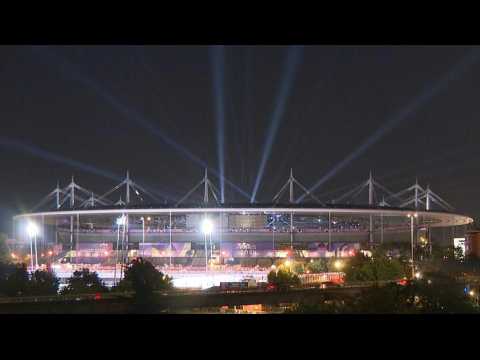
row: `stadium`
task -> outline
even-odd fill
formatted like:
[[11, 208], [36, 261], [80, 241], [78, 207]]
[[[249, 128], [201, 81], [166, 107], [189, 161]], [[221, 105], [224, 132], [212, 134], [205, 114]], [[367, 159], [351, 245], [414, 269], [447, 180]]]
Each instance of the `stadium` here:
[[[424, 188], [417, 183], [398, 192], [392, 192], [375, 180], [371, 174], [368, 179], [335, 199], [324, 202], [308, 191], [291, 173], [287, 181], [270, 203], [221, 204], [218, 200], [218, 190], [208, 177], [207, 170], [201, 181], [176, 203], [157, 205], [145, 199], [152, 193], [131, 179], [128, 170], [125, 179], [103, 195], [98, 195], [76, 183], [73, 178], [64, 189], [58, 185], [30, 212], [17, 215], [13, 218], [12, 256], [27, 263], [30, 269], [51, 268], [63, 279], [68, 278], [74, 270], [87, 267], [98, 272], [108, 285], [116, 284], [123, 274], [123, 265], [135, 257], [145, 257], [163, 272], [172, 275], [175, 286], [208, 288], [222, 281], [239, 281], [249, 277], [263, 282], [272, 266], [288, 259], [310, 261], [320, 258], [338, 258], [349, 257], [383, 243], [402, 242], [431, 250], [432, 242], [451, 239], [458, 234], [462, 234], [473, 219], [455, 212], [454, 208], [428, 187]], [[203, 200], [196, 203], [190, 202], [194, 194], [202, 196]], [[295, 187], [302, 189], [302, 196], [295, 198]]]

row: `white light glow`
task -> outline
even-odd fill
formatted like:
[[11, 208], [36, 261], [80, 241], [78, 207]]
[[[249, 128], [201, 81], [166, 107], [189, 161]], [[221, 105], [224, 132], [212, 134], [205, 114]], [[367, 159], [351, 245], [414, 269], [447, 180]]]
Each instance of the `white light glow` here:
[[202, 223], [201, 227], [202, 231], [205, 235], [208, 235], [212, 233], [213, 231], [213, 223], [207, 218], [205, 218]]
[[30, 237], [33, 237], [37, 235], [38, 233], [38, 229], [34, 222], [30, 222], [27, 226], [27, 232]]
[[334, 267], [338, 270], [342, 269], [343, 267], [343, 262], [340, 260], [336, 260], [334, 263]]

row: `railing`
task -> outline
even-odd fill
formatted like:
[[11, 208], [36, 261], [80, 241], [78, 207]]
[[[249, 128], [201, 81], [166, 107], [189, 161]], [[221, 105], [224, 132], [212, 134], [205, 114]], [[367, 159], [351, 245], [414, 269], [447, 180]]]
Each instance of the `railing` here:
[[[333, 233], [364, 233], [369, 231], [368, 227], [364, 226], [356, 228], [331, 227], [330, 230], [326, 227], [311, 228], [307, 227], [303, 228], [297, 226], [293, 229], [293, 233], [328, 233], [329, 231]], [[215, 229], [217, 233], [227, 234], [246, 233], [256, 234], [275, 233], [290, 233], [289, 227], [285, 227], [285, 228], [273, 230], [269, 228], [259, 228], [253, 229], [249, 228], [227, 229]], [[111, 234], [113, 235], [117, 233], [117, 229], [79, 229], [78, 233], [87, 234]], [[201, 234], [202, 232], [198, 229], [172, 229], [171, 232], [177, 234]], [[384, 231], [404, 230], [410, 226], [406, 224], [404, 225], [391, 225], [393, 226], [384, 225]], [[144, 234], [166, 234], [170, 233], [170, 229], [146, 229]], [[137, 229], [129, 228], [129, 234], [139, 234], [143, 233], [143, 229]], [[70, 233], [70, 229], [59, 229], [59, 232]], [[380, 230], [377, 226], [374, 231], [378, 231]], [[78, 232], [75, 228], [74, 233]]]

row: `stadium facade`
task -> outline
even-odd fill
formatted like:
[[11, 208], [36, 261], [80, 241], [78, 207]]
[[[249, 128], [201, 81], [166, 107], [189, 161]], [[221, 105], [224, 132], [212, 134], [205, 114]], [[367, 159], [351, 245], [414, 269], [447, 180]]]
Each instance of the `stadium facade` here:
[[[473, 219], [455, 212], [452, 207], [429, 188], [424, 189], [417, 183], [397, 193], [393, 193], [375, 181], [371, 175], [368, 180], [327, 204], [308, 191], [291, 173], [287, 182], [270, 204], [218, 204], [217, 190], [205, 171], [204, 178], [175, 205], [146, 205], [144, 197], [152, 194], [131, 180], [128, 172], [124, 181], [105, 194], [100, 196], [76, 184], [73, 180], [63, 189], [58, 186], [41, 202], [36, 211], [20, 214], [13, 218], [14, 241], [20, 253], [21, 248], [31, 267], [51, 266], [59, 272], [84, 266], [109, 273], [104, 278], [120, 278], [122, 270], [117, 267], [140, 255], [166, 271], [201, 271], [221, 273], [233, 268], [268, 269], [280, 259], [291, 258], [309, 260], [325, 257], [348, 257], [363, 249], [391, 241], [410, 242], [415, 246], [429, 246], [449, 228], [447, 237], [464, 232]], [[294, 200], [294, 186], [303, 189], [303, 197], [310, 196], [316, 203], [304, 203]], [[200, 189], [204, 200], [193, 205], [184, 202]], [[356, 204], [351, 201], [363, 193], [369, 196], [366, 204]], [[289, 199], [283, 203], [279, 202], [288, 189]], [[111, 198], [119, 191], [121, 196], [115, 204]]]

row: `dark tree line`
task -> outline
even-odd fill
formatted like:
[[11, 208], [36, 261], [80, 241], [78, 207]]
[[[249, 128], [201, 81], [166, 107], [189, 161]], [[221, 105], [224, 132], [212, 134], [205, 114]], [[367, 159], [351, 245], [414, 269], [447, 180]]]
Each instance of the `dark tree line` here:
[[[60, 281], [53, 272], [38, 270], [32, 273], [29, 273], [25, 264], [0, 263], [0, 296], [6, 296], [10, 297], [19, 296], [27, 296], [74, 295], [104, 293], [109, 291], [96, 272], [92, 272], [88, 269], [76, 270], [68, 280], [66, 285], [59, 293]], [[124, 278], [110, 291], [115, 292], [133, 292], [137, 298], [147, 298], [152, 297], [155, 291], [171, 289], [173, 287], [171, 278], [157, 270], [151, 263], [140, 258], [134, 260], [126, 266]]]
[[38, 270], [30, 274], [28, 272], [25, 264], [14, 265], [2, 264], [0, 267], [0, 294], [7, 296], [29, 296], [54, 295], [58, 293], [60, 281], [53, 273], [45, 271]]
[[313, 304], [306, 302], [297, 304], [287, 312], [297, 313], [342, 314], [460, 314], [479, 313], [480, 311], [477, 300], [464, 291], [464, 285], [452, 278], [436, 274], [432, 274], [421, 280], [414, 281], [405, 286], [401, 286], [393, 283], [385, 286], [377, 286], [364, 290], [360, 296], [341, 298], [333, 300], [324, 300]]

